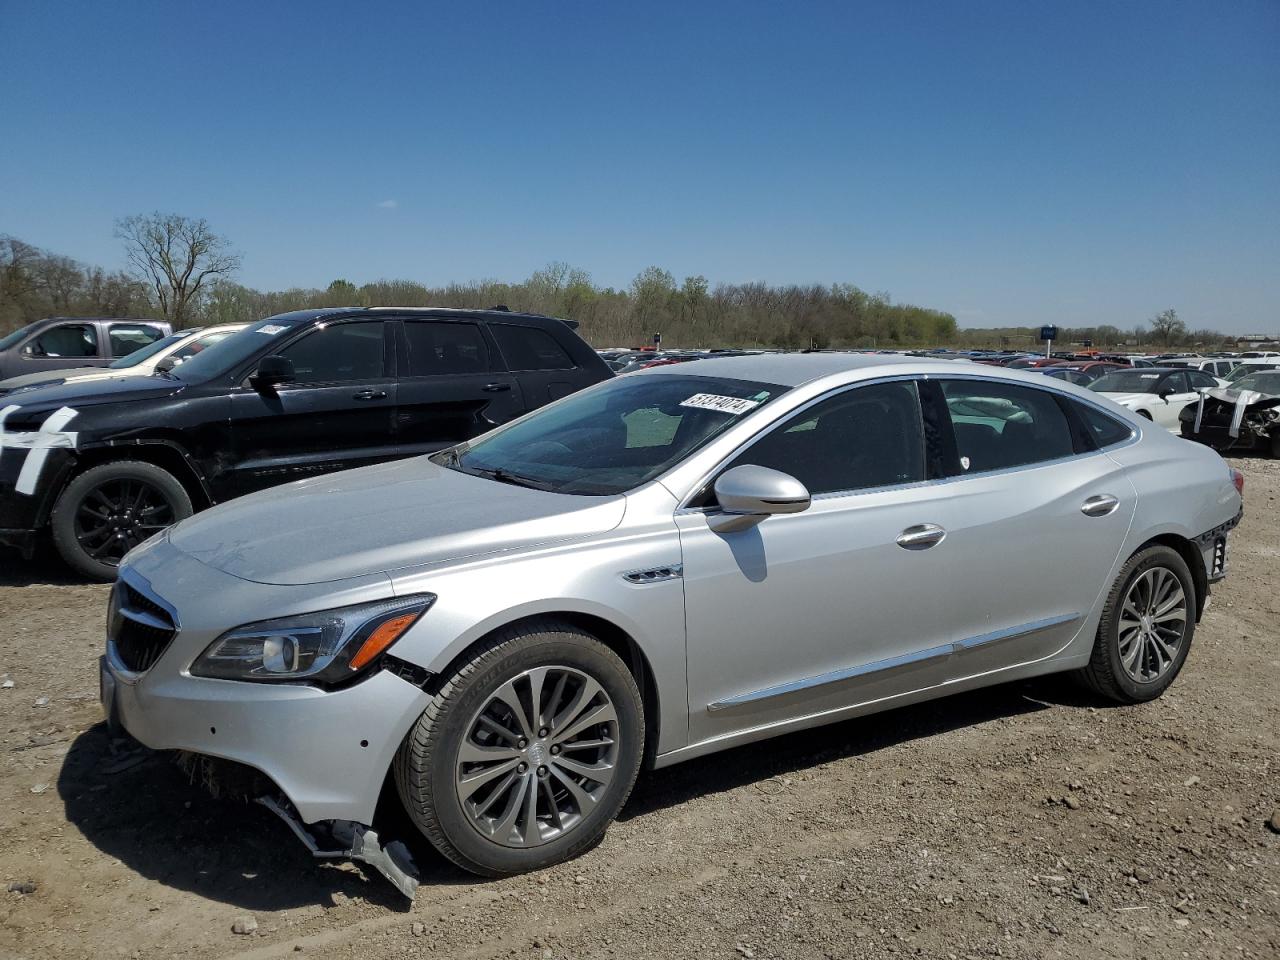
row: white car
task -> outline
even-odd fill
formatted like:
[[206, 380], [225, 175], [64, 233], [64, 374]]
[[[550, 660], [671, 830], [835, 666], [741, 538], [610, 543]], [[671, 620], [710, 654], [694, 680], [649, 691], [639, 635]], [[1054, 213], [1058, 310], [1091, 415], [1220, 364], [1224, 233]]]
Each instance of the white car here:
[[211, 327], [180, 330], [120, 358], [105, 367], [73, 367], [40, 371], [0, 381], [0, 395], [26, 388], [60, 383], [148, 376], [158, 371], [169, 370], [243, 328], [246, 324], [226, 324]]
[[1239, 363], [1239, 360], [1224, 358], [1209, 358], [1197, 356], [1188, 356], [1172, 359], [1165, 362], [1161, 366], [1198, 370], [1216, 377], [1226, 378]]
[[1152, 367], [1115, 371], [1097, 379], [1087, 388], [1107, 397], [1143, 417], [1175, 433], [1180, 431], [1179, 414], [1186, 405], [1199, 399], [1201, 391], [1226, 386], [1226, 381], [1197, 370], [1162, 367]]

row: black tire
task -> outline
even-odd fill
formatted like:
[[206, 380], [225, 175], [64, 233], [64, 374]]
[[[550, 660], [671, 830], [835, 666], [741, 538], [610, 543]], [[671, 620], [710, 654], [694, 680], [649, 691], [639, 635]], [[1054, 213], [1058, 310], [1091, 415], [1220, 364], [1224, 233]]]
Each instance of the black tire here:
[[[61, 493], [52, 512], [51, 527], [54, 544], [61, 558], [77, 572], [95, 581], [108, 582], [115, 580], [118, 562], [126, 550], [149, 538], [159, 529], [193, 515], [192, 502], [183, 485], [169, 472], [153, 464], [140, 461], [116, 461], [90, 468], [74, 478]], [[87, 527], [92, 510], [110, 511], [98, 497], [105, 496], [114, 502], [117, 496], [122, 504], [143, 503], [136, 518], [130, 509], [111, 516], [129, 516], [121, 521], [121, 531], [111, 531], [112, 520], [95, 519], [99, 526]]]
[[[1195, 613], [1198, 601], [1194, 580], [1186, 563], [1178, 552], [1167, 546], [1155, 545], [1139, 551], [1125, 565], [1108, 595], [1097, 633], [1090, 663], [1080, 671], [1079, 678], [1096, 693], [1118, 703], [1133, 704], [1151, 701], [1162, 695], [1179, 673], [1191, 647], [1195, 628]], [[1134, 584], [1149, 571], [1160, 567], [1175, 576], [1181, 585], [1186, 601], [1186, 616], [1176, 652], [1168, 667], [1159, 677], [1148, 682], [1140, 682], [1128, 673], [1121, 662], [1120, 623], [1124, 602]]]
[[[395, 781], [404, 807], [413, 823], [444, 856], [465, 870], [487, 877], [501, 877], [537, 870], [575, 857], [597, 844], [630, 795], [641, 763], [644, 746], [644, 707], [637, 683], [621, 659], [596, 638], [568, 624], [545, 618], [499, 632], [488, 646], [448, 678], [401, 745], [394, 764]], [[480, 833], [455, 786], [459, 752], [477, 717], [501, 687], [530, 670], [554, 665], [573, 669], [597, 681], [612, 702], [617, 720], [614, 726], [616, 746], [612, 779], [600, 788], [598, 799], [573, 827], [557, 837], [522, 848], [505, 845]], [[541, 793], [538, 811], [547, 809]]]
[[1280, 430], [1276, 430], [1270, 435], [1268, 446], [1268, 451], [1272, 459], [1280, 459]]

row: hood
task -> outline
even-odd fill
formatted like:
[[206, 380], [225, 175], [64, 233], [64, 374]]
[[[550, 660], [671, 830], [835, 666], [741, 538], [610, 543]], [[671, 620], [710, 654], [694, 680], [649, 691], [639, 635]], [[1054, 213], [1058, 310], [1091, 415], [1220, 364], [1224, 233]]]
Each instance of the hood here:
[[1204, 391], [1206, 396], [1233, 406], [1243, 398], [1247, 407], [1253, 408], [1256, 404], [1265, 407], [1272, 406], [1280, 401], [1280, 395], [1265, 393], [1257, 391], [1244, 391], [1234, 388], [1219, 388]]
[[60, 383], [69, 378], [81, 376], [105, 369], [100, 367], [87, 366], [76, 368], [67, 368], [39, 371], [20, 375], [0, 380], [0, 391], [7, 391], [30, 386]]
[[107, 403], [154, 399], [170, 396], [188, 385], [178, 380], [159, 377], [134, 377], [132, 378], [73, 380], [29, 388], [6, 397], [6, 402], [16, 404], [23, 408], [54, 409], [65, 406], [80, 408]]
[[564, 495], [518, 487], [440, 467], [423, 456], [304, 480], [244, 497], [189, 518], [170, 530], [170, 542], [179, 550], [219, 570], [245, 580], [278, 585], [299, 585], [334, 581], [602, 534], [619, 525], [625, 509], [625, 496], [607, 498]]

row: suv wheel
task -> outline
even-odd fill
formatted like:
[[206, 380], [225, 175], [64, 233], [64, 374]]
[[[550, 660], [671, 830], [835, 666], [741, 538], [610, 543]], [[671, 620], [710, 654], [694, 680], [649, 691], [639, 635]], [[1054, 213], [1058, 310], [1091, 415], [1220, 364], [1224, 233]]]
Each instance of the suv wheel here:
[[130, 549], [172, 524], [193, 514], [192, 503], [184, 487], [172, 474], [150, 463], [138, 461], [119, 461], [93, 467], [74, 478], [61, 493], [53, 510], [51, 524], [54, 543], [63, 560], [76, 571], [92, 579], [107, 582], [114, 580], [119, 562]]
[[1176, 678], [1188, 654], [1195, 628], [1196, 593], [1193, 578], [1183, 558], [1169, 546], [1157, 545], [1141, 550], [1131, 558], [1120, 573], [1107, 598], [1089, 665], [1082, 672], [1083, 680], [1098, 693], [1116, 702], [1131, 704], [1157, 699]]
[[499, 877], [538, 869], [575, 857], [598, 843], [628, 797], [638, 774], [644, 743], [644, 706], [634, 678], [618, 656], [595, 638], [567, 624], [545, 619], [511, 629], [449, 678], [402, 744], [395, 763], [395, 777], [401, 799], [411, 819], [439, 851], [462, 868], [484, 876]]

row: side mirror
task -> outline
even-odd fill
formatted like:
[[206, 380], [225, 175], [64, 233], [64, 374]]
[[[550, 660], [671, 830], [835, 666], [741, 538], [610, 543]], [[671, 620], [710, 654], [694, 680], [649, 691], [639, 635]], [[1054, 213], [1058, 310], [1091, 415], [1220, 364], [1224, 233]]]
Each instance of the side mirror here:
[[278, 385], [294, 382], [296, 378], [294, 364], [288, 359], [278, 355], [272, 355], [263, 358], [259, 363], [257, 370], [250, 378], [251, 386], [259, 390], [272, 388]]
[[811, 501], [810, 493], [799, 480], [785, 473], [761, 466], [748, 464], [732, 468], [715, 480], [714, 492], [724, 518], [716, 525], [716, 529], [727, 530], [742, 529], [770, 515], [802, 512], [810, 507]]

